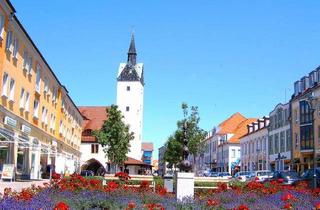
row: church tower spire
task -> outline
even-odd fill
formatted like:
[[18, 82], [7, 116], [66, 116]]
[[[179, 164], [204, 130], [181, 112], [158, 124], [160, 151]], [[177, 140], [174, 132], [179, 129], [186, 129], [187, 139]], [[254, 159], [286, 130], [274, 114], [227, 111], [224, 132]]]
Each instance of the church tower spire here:
[[134, 138], [130, 142], [130, 152], [126, 155], [137, 160], [141, 160], [141, 149], [143, 121], [143, 111], [144, 103], [143, 105], [144, 89], [144, 67], [143, 63], [137, 63], [136, 56], [137, 55], [135, 45], [134, 35], [132, 32], [131, 36], [131, 40], [128, 52], [128, 58], [126, 63], [120, 63], [117, 79], [117, 104], [121, 112], [124, 117], [124, 122], [130, 126], [129, 130], [134, 133]]
[[135, 45], [134, 35], [132, 32], [131, 39], [131, 40], [128, 52], [128, 57], [127, 61], [128, 65], [129, 63], [133, 65], [136, 65], [136, 57], [137, 55]]

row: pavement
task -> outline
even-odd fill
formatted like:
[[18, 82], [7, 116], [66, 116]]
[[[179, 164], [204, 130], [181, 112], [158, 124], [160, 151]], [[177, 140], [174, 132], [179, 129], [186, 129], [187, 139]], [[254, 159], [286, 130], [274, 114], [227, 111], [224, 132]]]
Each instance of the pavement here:
[[3, 193], [4, 189], [7, 188], [11, 188], [11, 189], [16, 191], [20, 191], [24, 188], [31, 187], [32, 184], [35, 184], [37, 186], [42, 186], [44, 182], [45, 183], [49, 183], [49, 180], [29, 180], [17, 181], [13, 182], [0, 180], [0, 193]]

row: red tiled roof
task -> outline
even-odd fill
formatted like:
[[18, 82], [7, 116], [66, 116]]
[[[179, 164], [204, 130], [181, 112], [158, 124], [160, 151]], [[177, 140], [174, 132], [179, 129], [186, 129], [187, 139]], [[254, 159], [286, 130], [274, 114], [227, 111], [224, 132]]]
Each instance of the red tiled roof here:
[[127, 162], [126, 160], [124, 164], [127, 165], [148, 165], [146, 164], [140, 160], [135, 159], [130, 157], [128, 157]]
[[[104, 123], [108, 118], [107, 114], [106, 109], [110, 108], [106, 106], [79, 106], [78, 108], [84, 118], [82, 125], [82, 127], [83, 131], [88, 130], [92, 130], [92, 131], [101, 129], [101, 128]], [[96, 142], [96, 138], [92, 136], [82, 136], [81, 139], [82, 142]]]
[[147, 142], [142, 142], [142, 148], [141, 146], [142, 150], [143, 151], [153, 151], [153, 143]]
[[108, 118], [106, 111], [107, 108], [110, 108], [106, 106], [80, 106], [78, 107], [81, 113], [84, 117], [83, 123], [82, 125], [82, 129], [85, 130], [89, 129], [94, 130], [99, 130], [102, 126], [103, 124]]
[[245, 134], [246, 136], [247, 130], [247, 125], [251, 123], [256, 121], [258, 119], [256, 118], [251, 118], [247, 119], [243, 121], [239, 124], [238, 125], [234, 131], [233, 134], [234, 134], [228, 141], [228, 142], [233, 143], [240, 143], [240, 138], [244, 136]]
[[218, 134], [222, 134], [233, 133], [235, 129], [236, 129], [238, 125], [246, 119], [243, 115], [238, 112], [237, 112], [227, 119], [221, 123], [219, 124], [218, 129], [219, 127]]

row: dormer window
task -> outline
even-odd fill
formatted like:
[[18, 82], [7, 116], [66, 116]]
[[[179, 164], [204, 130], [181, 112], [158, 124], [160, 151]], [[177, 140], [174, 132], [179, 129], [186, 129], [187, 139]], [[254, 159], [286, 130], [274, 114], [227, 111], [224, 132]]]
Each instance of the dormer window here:
[[127, 91], [130, 91], [130, 86], [127, 86]]

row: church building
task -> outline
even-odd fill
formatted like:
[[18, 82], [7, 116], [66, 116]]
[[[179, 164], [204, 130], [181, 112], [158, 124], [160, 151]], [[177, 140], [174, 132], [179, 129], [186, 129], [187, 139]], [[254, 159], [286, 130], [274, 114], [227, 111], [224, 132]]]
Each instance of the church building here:
[[135, 45], [134, 35], [132, 34], [130, 46], [129, 48], [127, 62], [120, 64], [117, 79], [117, 104], [119, 108], [124, 116], [124, 122], [130, 126], [130, 131], [134, 133], [134, 139], [130, 143], [131, 147], [128, 156], [135, 159], [141, 159], [142, 154], [141, 150], [142, 138], [143, 116], [143, 104], [144, 88], [143, 63], [137, 63], [137, 55]]
[[[137, 55], [135, 45], [134, 35], [132, 35], [128, 53], [127, 62], [120, 64], [117, 77], [117, 96], [116, 103], [119, 109], [122, 113], [124, 117], [123, 119], [125, 124], [129, 125], [130, 132], [134, 132], [134, 139], [130, 141], [130, 151], [127, 155], [128, 159], [124, 164], [124, 168], [120, 168], [117, 170], [125, 170], [131, 174], [136, 174], [143, 173], [147, 171], [151, 171], [151, 164], [145, 163], [143, 158], [142, 143], [143, 110], [144, 79], [143, 72], [143, 63], [137, 63]], [[95, 130], [99, 130], [103, 125], [104, 121], [109, 119], [108, 118], [106, 111], [110, 107], [104, 106], [84, 106], [79, 107], [84, 119], [82, 127], [83, 128], [81, 148], [81, 170], [88, 170], [93, 171], [95, 175], [101, 175], [110, 171], [110, 164], [108, 164], [108, 160], [105, 156], [103, 149], [96, 138], [91, 134]]]

